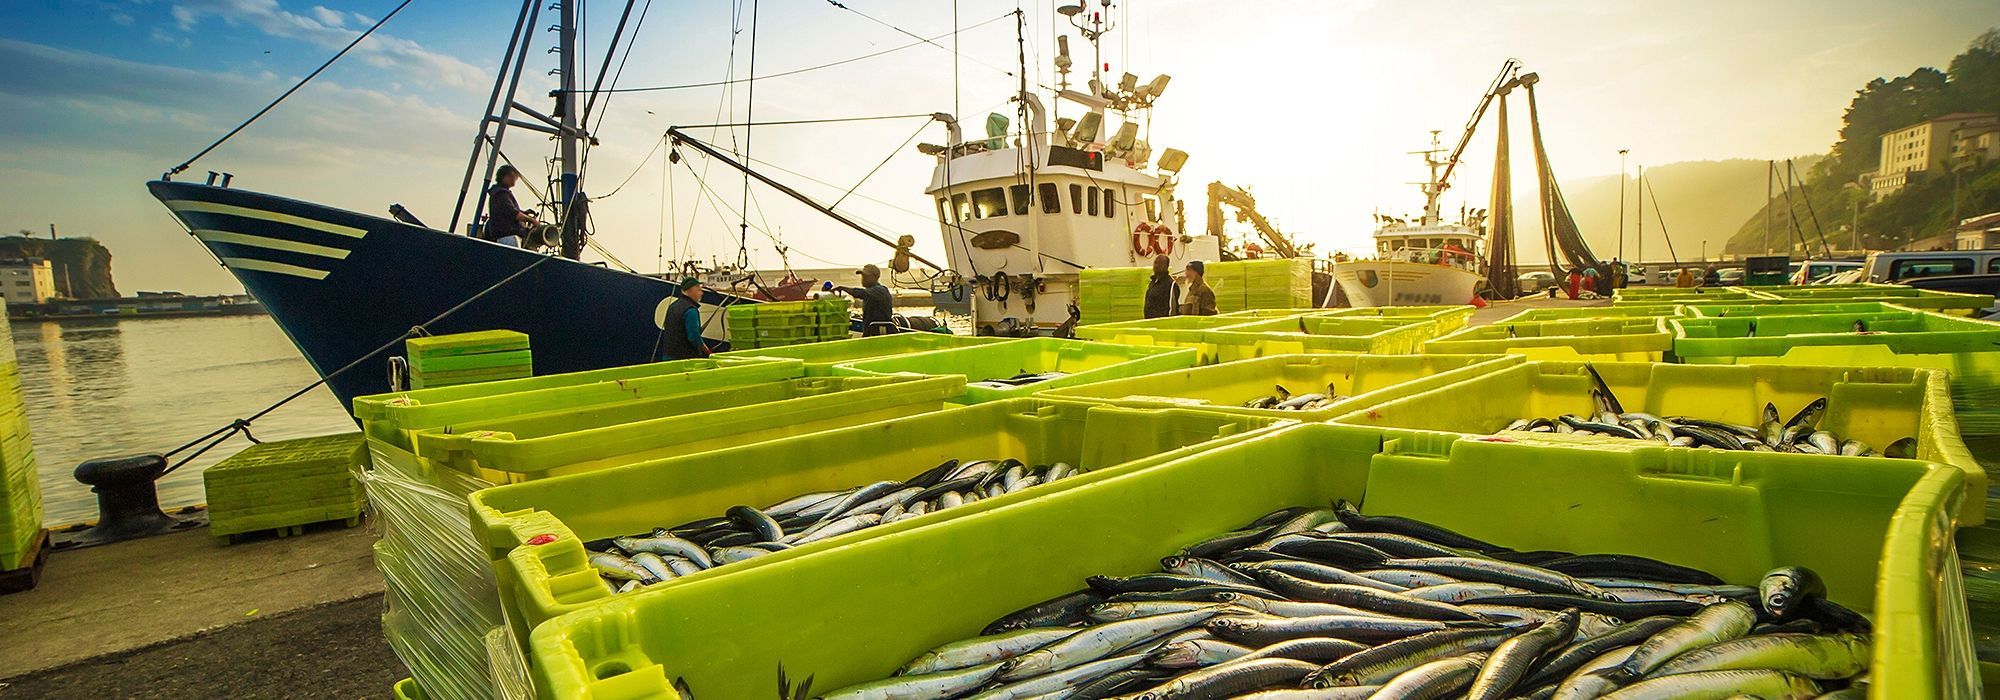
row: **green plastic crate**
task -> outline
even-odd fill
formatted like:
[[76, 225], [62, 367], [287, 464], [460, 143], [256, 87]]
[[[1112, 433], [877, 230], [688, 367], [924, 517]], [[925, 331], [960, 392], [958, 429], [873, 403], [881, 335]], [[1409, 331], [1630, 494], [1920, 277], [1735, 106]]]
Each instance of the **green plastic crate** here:
[[1510, 353], [1536, 360], [1659, 361], [1673, 349], [1674, 336], [1662, 318], [1638, 316], [1623, 318], [1534, 321], [1506, 321], [1461, 330], [1426, 342], [1423, 352], [1457, 354]]
[[1306, 315], [1324, 314], [1333, 310], [1324, 308], [1263, 308], [1249, 309], [1221, 314], [1218, 318], [1236, 318], [1248, 320], [1257, 320], [1283, 318]]
[[806, 376], [830, 376], [834, 365], [850, 361], [908, 354], [920, 352], [1010, 341], [1015, 339], [990, 336], [973, 336], [932, 333], [897, 333], [870, 337], [841, 339], [773, 348], [718, 353], [714, 357], [771, 358], [798, 360], [805, 363]]
[[547, 412], [448, 425], [418, 432], [418, 454], [431, 462], [500, 485], [588, 471], [939, 410], [964, 394], [964, 381], [957, 377], [874, 376], [803, 378], [742, 385], [678, 395], [667, 399], [613, 404], [596, 409]]
[[1744, 316], [1835, 315], [1906, 313], [1915, 309], [1877, 301], [1807, 301], [1780, 299], [1759, 299], [1727, 304], [1691, 304], [1684, 306], [1681, 316], [1695, 318], [1712, 318]]
[[[1964, 472], [1968, 493], [1984, 494], [1987, 478], [1960, 436], [1945, 376], [1930, 370], [1891, 367], [1845, 368], [1755, 366], [1708, 366], [1638, 363], [1591, 363], [1626, 410], [1661, 416], [1685, 415], [1740, 424], [1760, 424], [1763, 405], [1771, 402], [1787, 417], [1815, 399], [1825, 397], [1830, 402], [1820, 426], [1847, 439], [1858, 439], [1879, 449], [1902, 436], [1918, 439], [1918, 459], [1952, 466]], [[1481, 374], [1453, 386], [1419, 393], [1338, 417], [1335, 423], [1477, 435], [1499, 433], [1515, 419], [1592, 412], [1591, 379], [1578, 362], [1531, 362]], [[1579, 443], [1624, 445], [1634, 442], [1617, 438], [1535, 433], [1504, 433], [1509, 436]], [[1961, 525], [1977, 525], [1985, 520], [1983, 498], [1953, 505]]]
[[1613, 305], [1611, 306], [1567, 307], [1551, 307], [1527, 309], [1494, 323], [1514, 323], [1536, 321], [1545, 321], [1647, 317], [1659, 318], [1679, 315], [1681, 306], [1675, 303]]
[[488, 330], [473, 332], [410, 338], [405, 341], [406, 352], [413, 359], [487, 353], [529, 349], [529, 335], [509, 330]]
[[[2000, 378], [2000, 324], [1925, 312], [1893, 313], [1867, 314], [1698, 318], [1670, 319], [1676, 335], [1673, 349], [1682, 362], [1718, 364], [1782, 364], [1856, 367], [1865, 366], [1917, 366], [1951, 370], [1956, 381], [1984, 378], [1987, 384]], [[1856, 319], [1867, 322], [1868, 333], [1857, 333], [1852, 329]]]
[[[1196, 350], [1184, 348], [1146, 347], [1052, 338], [1031, 338], [1012, 342], [981, 345], [848, 362], [834, 366], [837, 375], [862, 376], [901, 373], [964, 377], [967, 381], [966, 402], [973, 403], [1033, 395], [1045, 390], [1192, 366], [1199, 360]], [[991, 387], [971, 384], [984, 380], [1011, 377], [1021, 372], [1064, 372], [1068, 375], [1023, 386]]]
[[[1431, 389], [1448, 386], [1524, 361], [1520, 357], [1507, 355], [1374, 355], [1325, 354], [1271, 356], [1051, 390], [1044, 396], [1124, 406], [1152, 408], [1179, 407], [1234, 414], [1313, 421], [1326, 420], [1370, 405]], [[1271, 395], [1278, 384], [1295, 393], [1326, 392], [1330, 383], [1344, 399], [1308, 412], [1243, 407], [1245, 401]]]
[[1410, 437], [1384, 442], [1382, 431], [1324, 424], [1303, 424], [1029, 499], [975, 503], [957, 517], [862, 542], [822, 556], [804, 556], [641, 594], [545, 622], [532, 635], [533, 671], [542, 697], [593, 700], [675, 699], [668, 680], [683, 677], [698, 697], [761, 697], [772, 692], [774, 670], [781, 661], [792, 678], [815, 677], [814, 688], [834, 688], [887, 676], [911, 658], [940, 644], [974, 635], [988, 621], [1032, 603], [1079, 589], [1086, 576], [1152, 573], [1162, 555], [1280, 508], [1349, 499], [1367, 512], [1417, 518], [1514, 548], [1638, 554], [1707, 570], [1735, 584], [1752, 584], [1776, 565], [1811, 566], [1826, 579], [1831, 598], [1876, 619], [1871, 686], [1877, 698], [1962, 698], [1979, 696], [1962, 598], [1955, 598], [1948, 508], [1964, 491], [1960, 471], [1917, 462], [1646, 448], [1594, 449]]
[[1206, 341], [1206, 330], [1226, 328], [1256, 322], [1247, 318], [1220, 315], [1216, 316], [1174, 316], [1099, 324], [1076, 329], [1076, 336], [1081, 339], [1127, 345], [1190, 348], [1196, 349], [1201, 364], [1212, 363], [1216, 358], [1216, 348]]
[[359, 432], [262, 443], [250, 446], [203, 471], [203, 480], [212, 536], [221, 536], [352, 518], [360, 513], [366, 499], [352, 472], [360, 460], [365, 439]]
[[1423, 342], [1437, 335], [1437, 322], [1428, 320], [1408, 318], [1391, 318], [1300, 316], [1239, 325], [1208, 332], [1205, 336], [1206, 341], [1215, 346], [1218, 359], [1225, 362], [1281, 354], [1322, 353], [1411, 354], [1417, 352]]
[[[1142, 410], [1032, 398], [992, 402], [903, 419], [744, 445], [728, 449], [479, 492], [471, 496], [474, 528], [496, 564], [503, 606], [522, 632], [558, 615], [603, 604], [613, 596], [586, 561], [581, 542], [643, 531], [720, 514], [732, 505], [774, 503], [800, 493], [846, 488], [881, 480], [909, 478], [948, 459], [1015, 458], [1038, 465], [1063, 460], [1088, 473], [995, 499], [1002, 502], [1025, 500], [1220, 444], [1217, 440], [1251, 433], [1290, 421], [1179, 410]], [[735, 573], [818, 552], [836, 552], [854, 543], [907, 531], [953, 517], [959, 508], [864, 530], [650, 587], [641, 596], [664, 586], [726, 580]], [[526, 542], [545, 534], [555, 540], [534, 546]]]
[[353, 402], [354, 415], [363, 423], [365, 433], [406, 450], [411, 449], [410, 432], [448, 424], [542, 411], [579, 408], [594, 404], [634, 400], [755, 382], [802, 377], [804, 366], [796, 361], [737, 358], [706, 358], [653, 363], [580, 372], [356, 397]]
[[1756, 298], [1754, 294], [1740, 287], [1703, 287], [1685, 288], [1663, 287], [1620, 288], [1614, 291], [1613, 305], [1677, 303], [1724, 302]]
[[1890, 303], [1960, 316], [1968, 316], [1994, 305], [1994, 298], [1990, 295], [1972, 294], [1918, 289], [1902, 285], [1862, 283], [1860, 284], [1754, 287], [1750, 289], [1759, 296], [1784, 302], [1867, 301]]
[[1457, 331], [1465, 327], [1477, 309], [1469, 305], [1433, 305], [1431, 306], [1397, 306], [1352, 308], [1334, 311], [1327, 315], [1343, 317], [1420, 318], [1436, 321], [1438, 325], [1438, 333], [1445, 334]]

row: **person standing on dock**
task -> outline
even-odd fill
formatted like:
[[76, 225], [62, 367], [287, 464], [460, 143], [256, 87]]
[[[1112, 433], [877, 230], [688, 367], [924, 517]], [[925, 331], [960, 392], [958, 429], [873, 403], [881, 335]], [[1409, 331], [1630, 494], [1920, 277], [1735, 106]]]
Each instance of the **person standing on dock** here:
[[1179, 290], [1171, 272], [1169, 256], [1159, 255], [1153, 259], [1152, 272], [1144, 297], [1144, 318], [1160, 318], [1174, 315], [1179, 305]]
[[489, 211], [487, 221], [481, 232], [481, 239], [520, 248], [528, 226], [533, 224], [535, 220], [533, 215], [520, 209], [511, 189], [518, 181], [519, 173], [513, 166], [503, 164], [497, 170], [494, 181], [487, 194]]
[[1180, 315], [1213, 316], [1219, 314], [1214, 291], [1206, 283], [1204, 278], [1205, 266], [1201, 260], [1189, 260], [1186, 265], [1185, 274], [1188, 280], [1188, 289], [1180, 304]]
[[836, 287], [837, 291], [843, 292], [862, 302], [863, 337], [891, 334], [896, 329], [892, 320], [894, 301], [894, 296], [891, 290], [880, 283], [880, 270], [875, 264], [867, 264], [857, 271], [861, 279], [860, 287]]
[[661, 347], [663, 359], [668, 360], [694, 359], [708, 357], [711, 352], [701, 334], [700, 303], [703, 291], [700, 279], [691, 276], [681, 279], [679, 287], [679, 293], [667, 310], [662, 324]]

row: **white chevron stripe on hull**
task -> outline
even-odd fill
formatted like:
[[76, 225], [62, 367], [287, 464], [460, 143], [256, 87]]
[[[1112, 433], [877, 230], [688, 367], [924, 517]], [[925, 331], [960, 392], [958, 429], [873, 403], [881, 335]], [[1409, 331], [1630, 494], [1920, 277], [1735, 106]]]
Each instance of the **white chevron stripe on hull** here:
[[169, 200], [162, 203], [175, 212], [193, 211], [257, 219], [306, 228], [354, 238], [363, 238], [367, 230], [293, 215], [219, 203], [193, 200]]
[[224, 265], [236, 269], [251, 270], [281, 274], [317, 280], [322, 280], [329, 275], [329, 271], [282, 263], [248, 258], [232, 257], [220, 257]]
[[227, 243], [300, 253], [336, 259], [344, 259], [350, 254], [348, 250], [264, 236], [209, 229], [198, 229], [191, 232], [196, 238], [207, 243]]

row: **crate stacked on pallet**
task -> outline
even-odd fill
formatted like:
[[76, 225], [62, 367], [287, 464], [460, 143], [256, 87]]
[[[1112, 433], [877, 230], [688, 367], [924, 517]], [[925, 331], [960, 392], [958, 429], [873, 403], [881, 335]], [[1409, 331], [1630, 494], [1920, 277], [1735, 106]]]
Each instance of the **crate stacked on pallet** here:
[[43, 506], [18, 368], [4, 305], [0, 303], [0, 574], [15, 573], [0, 579], [0, 591], [32, 588], [39, 561], [45, 556], [47, 540], [42, 526]]
[[359, 432], [254, 444], [204, 471], [203, 475], [212, 535], [233, 542], [245, 534], [268, 532], [285, 536], [302, 533], [306, 526], [328, 522], [358, 526], [367, 499], [353, 471], [362, 458], [364, 439]]
[[1135, 320], [1144, 317], [1144, 295], [1151, 272], [1150, 268], [1095, 268], [1081, 271], [1079, 282], [1079, 310], [1083, 324], [1091, 324]]
[[848, 338], [850, 329], [849, 305], [844, 298], [828, 298], [790, 302], [771, 302], [733, 305], [727, 308], [726, 317], [732, 347], [736, 349], [751, 349], [783, 346]]
[[1244, 272], [1244, 289], [1245, 309], [1268, 309], [1311, 308], [1314, 304], [1312, 294], [1311, 261], [1303, 258], [1250, 260], [1240, 263]]
[[509, 330], [491, 330], [476, 332], [414, 338], [404, 341], [409, 364], [410, 382], [413, 389], [441, 387], [532, 376], [533, 368], [529, 339], [526, 334]]

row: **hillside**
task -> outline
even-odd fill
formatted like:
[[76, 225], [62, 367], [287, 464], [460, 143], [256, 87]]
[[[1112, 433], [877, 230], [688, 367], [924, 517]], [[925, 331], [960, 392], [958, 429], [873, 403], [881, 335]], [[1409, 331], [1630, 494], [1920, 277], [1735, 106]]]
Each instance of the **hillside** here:
[[[1710, 255], [1721, 253], [1723, 243], [1738, 231], [1740, 223], [1763, 208], [1766, 183], [1766, 160], [1735, 159], [1719, 161], [1688, 161], [1644, 168], [1649, 191], [1645, 204], [1644, 246], [1637, 244], [1637, 179], [1627, 178], [1625, 199], [1625, 259], [1663, 260], [1669, 258], [1669, 249], [1680, 258], [1694, 258], [1701, 252], [1705, 240]], [[1600, 258], [1608, 259], [1618, 255], [1619, 183], [1617, 176], [1602, 176], [1563, 182], [1563, 194], [1589, 245]], [[1824, 157], [1813, 155], [1793, 159], [1799, 168], [1810, 168]], [[1526, 249], [1540, 244], [1523, 239], [1523, 257], [1539, 260], [1543, 255], [1529, 253]], [[1530, 191], [1527, 199], [1516, 203], [1517, 210], [1527, 211], [1536, 204]]]
[[51, 260], [58, 295], [78, 299], [115, 298], [119, 296], [111, 272], [111, 253], [94, 238], [80, 237], [53, 240], [25, 235], [0, 237], [0, 258], [42, 257]]
[[[1954, 223], [1953, 210], [1963, 217], [2000, 209], [2000, 164], [1989, 163], [1959, 171], [1956, 208], [1953, 201], [1953, 178], [1945, 173], [1932, 173], [1879, 202], [1872, 202], [1858, 183], [1861, 175], [1878, 167], [1881, 134], [1956, 112], [2000, 112], [2000, 29], [1989, 29], [1950, 62], [1945, 71], [1925, 66], [1897, 79], [1876, 78], [1858, 90], [1844, 115], [1840, 138], [1831, 147], [1831, 156], [1808, 170], [1803, 200], [1795, 196], [1793, 206], [1808, 244], [1815, 250], [1821, 244], [1810, 219], [1814, 213], [1833, 248], [1860, 246], [1872, 249], [1890, 249], [1945, 232]], [[1761, 207], [1740, 223], [1727, 248], [1733, 252], [1757, 252], [1763, 248], [1764, 212]], [[1772, 202], [1774, 221], [1788, 221], [1785, 202]], [[1797, 248], [1799, 232], [1792, 232], [1791, 243]], [[1858, 224], [1858, 236], [1846, 227]]]

